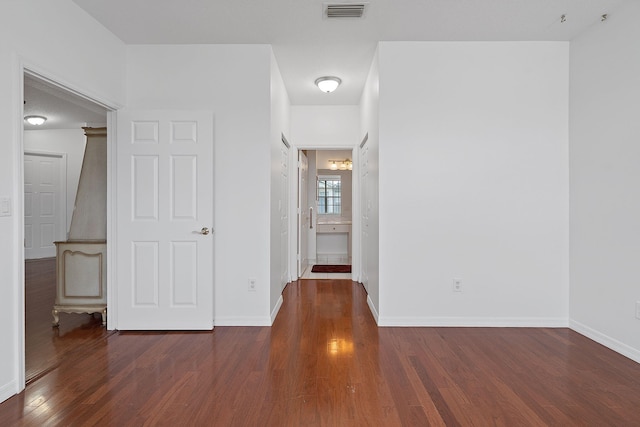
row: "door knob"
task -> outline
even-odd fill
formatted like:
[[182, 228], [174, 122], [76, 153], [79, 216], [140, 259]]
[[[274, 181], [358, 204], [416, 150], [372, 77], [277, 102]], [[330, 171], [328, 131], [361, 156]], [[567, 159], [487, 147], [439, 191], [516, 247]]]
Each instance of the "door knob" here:
[[200, 232], [200, 233], [204, 235], [208, 235], [210, 232], [208, 228], [207, 227], [203, 227]]

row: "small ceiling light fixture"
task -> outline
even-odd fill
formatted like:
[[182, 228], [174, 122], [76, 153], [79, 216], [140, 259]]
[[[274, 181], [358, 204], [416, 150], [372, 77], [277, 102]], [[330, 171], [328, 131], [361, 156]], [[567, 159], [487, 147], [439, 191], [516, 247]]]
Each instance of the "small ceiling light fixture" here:
[[34, 115], [24, 116], [24, 120], [28, 122], [28, 123], [32, 125], [39, 126], [45, 123], [47, 119], [47, 118], [43, 116]]
[[315, 82], [316, 86], [322, 91], [328, 93], [335, 91], [341, 83], [341, 79], [337, 77], [333, 76], [326, 76], [316, 79]]

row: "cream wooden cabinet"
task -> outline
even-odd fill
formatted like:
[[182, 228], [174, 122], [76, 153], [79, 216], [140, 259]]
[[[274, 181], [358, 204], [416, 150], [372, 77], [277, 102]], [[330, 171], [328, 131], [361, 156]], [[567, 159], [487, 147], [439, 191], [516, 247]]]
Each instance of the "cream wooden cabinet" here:
[[52, 313], [54, 318], [54, 327], [59, 324], [59, 312], [74, 313], [101, 313], [102, 321], [106, 325], [106, 311], [107, 307], [106, 294], [106, 241], [86, 241], [76, 242], [68, 241], [66, 242], [56, 242], [57, 257], [56, 274], [56, 298]]
[[75, 206], [67, 241], [63, 242], [56, 242], [56, 299], [52, 312], [55, 326], [59, 325], [59, 312], [76, 313], [101, 313], [103, 324], [106, 324], [107, 297], [106, 280], [106, 230], [107, 154], [106, 139], [107, 135], [106, 128], [83, 128], [87, 137], [85, 150], [76, 198]]

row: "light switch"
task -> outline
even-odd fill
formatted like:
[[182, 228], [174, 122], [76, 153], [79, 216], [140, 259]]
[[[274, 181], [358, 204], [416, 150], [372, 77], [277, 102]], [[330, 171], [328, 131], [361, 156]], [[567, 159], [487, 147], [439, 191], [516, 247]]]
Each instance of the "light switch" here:
[[6, 197], [2, 197], [1, 199], [0, 197], [0, 216], [11, 216], [11, 199]]

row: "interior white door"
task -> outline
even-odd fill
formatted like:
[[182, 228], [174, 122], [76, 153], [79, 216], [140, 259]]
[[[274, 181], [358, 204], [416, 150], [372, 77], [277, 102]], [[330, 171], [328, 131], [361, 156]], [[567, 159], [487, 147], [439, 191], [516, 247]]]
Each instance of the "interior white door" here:
[[369, 268], [368, 263], [369, 241], [369, 215], [371, 207], [371, 200], [368, 191], [369, 170], [368, 161], [368, 146], [365, 142], [360, 151], [360, 172], [361, 224], [361, 281], [368, 292], [368, 285], [369, 281], [368, 274]]
[[213, 200], [213, 113], [197, 111], [140, 111], [122, 110], [117, 115], [117, 292], [117, 328], [123, 330], [209, 330], [213, 328]]
[[305, 269], [307, 268], [309, 259], [308, 254], [308, 235], [310, 228], [310, 209], [308, 205], [308, 178], [309, 170], [308, 159], [304, 152], [299, 150], [298, 169], [298, 252], [297, 256], [298, 266], [298, 277], [302, 277]]
[[24, 153], [24, 188], [25, 258], [30, 259], [50, 257], [55, 257], [56, 248], [53, 241], [65, 240], [66, 224], [65, 206], [63, 200], [67, 199], [63, 191], [65, 187], [61, 182], [62, 160], [60, 155], [34, 154]]
[[284, 289], [289, 280], [289, 219], [289, 180], [288, 167], [289, 147], [283, 139], [281, 146], [281, 167], [280, 180], [281, 184], [280, 191], [280, 200], [279, 204], [280, 212], [280, 261], [281, 265], [280, 274], [281, 289]]

